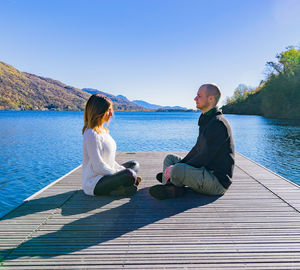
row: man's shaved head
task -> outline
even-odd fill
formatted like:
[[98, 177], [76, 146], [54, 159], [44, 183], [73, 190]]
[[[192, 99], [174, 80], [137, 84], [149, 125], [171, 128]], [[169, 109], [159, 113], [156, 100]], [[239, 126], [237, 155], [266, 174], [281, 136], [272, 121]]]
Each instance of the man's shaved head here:
[[214, 96], [215, 100], [215, 105], [217, 104], [220, 98], [221, 94], [221, 92], [219, 88], [216, 84], [210, 83], [206, 84], [203, 84], [200, 88], [204, 87], [206, 90], [207, 97], [208, 96]]

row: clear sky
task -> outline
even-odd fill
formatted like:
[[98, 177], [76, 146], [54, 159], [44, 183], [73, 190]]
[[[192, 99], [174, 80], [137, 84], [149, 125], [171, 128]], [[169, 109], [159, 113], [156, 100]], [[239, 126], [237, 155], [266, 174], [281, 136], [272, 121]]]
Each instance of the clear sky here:
[[242, 83], [255, 87], [264, 77], [264, 68], [267, 61], [275, 60], [275, 56], [290, 45], [300, 46], [300, 0], [97, 0], [0, 0], [0, 60], [9, 64], [23, 71], [59, 80], [67, 84], [80, 88], [95, 88], [115, 95], [120, 94], [127, 96], [130, 100], [141, 99], [155, 104], [172, 106], [176, 105], [195, 108], [193, 99], [199, 86], [204, 83], [215, 82], [220, 86], [224, 98], [232, 95], [238, 84]]

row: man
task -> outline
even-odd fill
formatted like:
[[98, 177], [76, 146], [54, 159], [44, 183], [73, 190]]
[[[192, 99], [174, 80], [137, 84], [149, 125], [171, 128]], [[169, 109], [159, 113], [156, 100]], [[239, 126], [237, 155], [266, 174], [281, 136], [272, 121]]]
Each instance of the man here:
[[216, 107], [221, 95], [221, 93], [217, 85], [213, 84], [204, 84], [199, 89], [195, 98], [196, 105], [202, 112], [198, 122], [199, 128], [199, 134], [196, 144], [184, 158], [174, 155], [167, 155], [163, 164], [163, 173], [159, 173], [156, 177], [163, 185], [157, 185], [150, 188], [150, 194], [157, 199], [164, 199], [182, 196], [184, 192], [184, 187], [187, 186], [200, 193], [210, 195], [220, 195], [224, 194], [231, 184], [231, 180], [234, 166], [234, 146], [231, 129], [228, 122], [224, 117], [221, 111]]

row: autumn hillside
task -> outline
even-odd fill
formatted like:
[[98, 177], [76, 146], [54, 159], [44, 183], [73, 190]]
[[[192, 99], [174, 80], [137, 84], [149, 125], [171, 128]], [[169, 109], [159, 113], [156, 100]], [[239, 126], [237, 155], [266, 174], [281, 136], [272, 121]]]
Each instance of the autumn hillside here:
[[[6, 63], [0, 62], [0, 110], [83, 110], [86, 102], [92, 93], [70, 86], [66, 85], [59, 81], [48, 78], [46, 78], [24, 72], [21, 72]], [[104, 92], [100, 92], [113, 100], [115, 110], [124, 111], [145, 111], [145, 108], [127, 100], [119, 98]]]
[[10, 65], [0, 62], [0, 110], [47, 110], [51, 109], [60, 110], [83, 110], [86, 101], [90, 95], [82, 90], [66, 85], [58, 81], [49, 78], [45, 78], [35, 75], [19, 71]]

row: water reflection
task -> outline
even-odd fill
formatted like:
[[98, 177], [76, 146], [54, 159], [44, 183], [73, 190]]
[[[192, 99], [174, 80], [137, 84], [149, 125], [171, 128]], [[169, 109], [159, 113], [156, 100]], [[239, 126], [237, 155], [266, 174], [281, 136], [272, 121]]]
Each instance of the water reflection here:
[[241, 153], [259, 163], [281, 175], [288, 179], [300, 184], [300, 120], [288, 120], [268, 119], [258, 116], [247, 116], [227, 115], [232, 127], [236, 144], [236, 150]]

